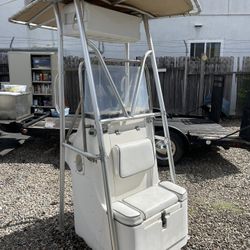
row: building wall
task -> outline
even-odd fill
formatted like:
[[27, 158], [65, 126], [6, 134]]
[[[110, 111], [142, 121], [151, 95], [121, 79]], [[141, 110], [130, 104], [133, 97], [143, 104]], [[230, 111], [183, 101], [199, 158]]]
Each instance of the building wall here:
[[0, 48], [9, 48], [11, 40], [14, 36], [14, 40], [12, 46], [12, 47], [16, 48], [29, 47], [51, 47], [55, 45], [55, 33], [47, 30], [36, 30], [30, 31], [26, 26], [14, 24], [9, 22], [8, 18], [16, 13], [21, 10], [24, 6], [24, 0], [19, 0], [4, 4], [8, 0], [3, 0], [0, 4]]
[[[250, 55], [250, 20], [250, 4], [249, 0], [200, 0], [202, 8], [202, 13], [198, 16], [194, 16], [170, 18], [164, 18], [157, 20], [152, 20], [150, 24], [152, 35], [155, 41], [156, 52], [158, 56], [166, 55], [171, 56], [186, 56], [186, 49], [184, 41], [188, 44], [193, 41], [220, 41], [222, 45], [221, 55], [226, 56], [241, 56]], [[13, 48], [22, 47], [52, 47], [57, 46], [56, 38], [56, 33], [52, 31], [37, 29], [39, 30], [30, 30], [25, 26], [9, 23], [8, 18], [19, 10], [24, 7], [24, 3], [31, 0], [18, 0], [1, 6], [0, 2], [0, 47], [5, 48], [9, 47], [12, 37], [15, 37], [13, 44]], [[81, 51], [78, 39], [68, 38], [65, 43], [66, 54], [78, 55]], [[133, 57], [142, 55], [146, 47], [146, 40], [142, 28], [142, 41], [131, 47]], [[123, 56], [120, 50], [121, 46], [113, 44], [105, 46], [105, 56]], [[194, 27], [197, 24], [202, 26], [199, 28]]]
[[[250, 55], [250, 25], [246, 25], [250, 22], [250, 2], [247, 0], [222, 0], [218, 1], [214, 0], [200, 0], [203, 10], [200, 16], [184, 17], [172, 18], [152, 21], [151, 26], [155, 26], [152, 29], [153, 37], [162, 47], [158, 46], [157, 50], [158, 54], [167, 53], [170, 55], [185, 55], [185, 51], [184, 40], [188, 43], [196, 40], [201, 41], [205, 40], [216, 41], [222, 41], [222, 51], [221, 55], [226, 56], [241, 56]], [[201, 25], [201, 27], [195, 27], [195, 25]]]
[[[27, 27], [23, 25], [15, 24], [9, 22], [8, 18], [16, 13], [21, 10], [28, 1], [22, 0], [18, 0], [5, 4], [3, 4], [9, 0], [2, 0], [0, 3], [0, 48], [9, 48], [13, 37], [14, 39], [12, 46], [14, 48], [30, 48], [41, 47], [46, 48], [57, 47], [57, 35], [55, 31], [40, 29], [31, 30]], [[66, 54], [74, 53], [75, 54], [79, 54], [80, 48], [80, 44], [78, 39], [71, 38], [67, 38], [65, 42]]]
[[[221, 54], [223, 56], [239, 56], [241, 57], [250, 55], [250, 24], [250, 0], [200, 0], [202, 11], [199, 16], [192, 16], [169, 18], [164, 18], [150, 21], [151, 32], [155, 42], [156, 54], [159, 56], [186, 56], [186, 49], [184, 41], [188, 44], [193, 41], [218, 41], [222, 43]], [[146, 46], [144, 31], [142, 30], [143, 41], [132, 47], [132, 55], [142, 55]], [[113, 55], [117, 54], [120, 48], [116, 45], [105, 46], [107, 55]], [[196, 25], [200, 26], [202, 27], [194, 27]]]
[[[0, 8], [0, 47], [3, 48], [9, 48], [12, 37], [16, 36], [20, 36], [21, 33], [23, 37], [26, 37], [26, 31], [24, 27], [20, 27], [17, 25], [12, 24], [8, 22], [8, 18], [13, 14], [23, 7], [23, 2], [21, 1], [14, 1], [16, 2], [11, 2], [7, 4], [3, 5], [2, 4], [4, 3], [1, 3]], [[26, 45], [26, 42], [22, 42], [21, 39], [19, 42], [20, 46]]]

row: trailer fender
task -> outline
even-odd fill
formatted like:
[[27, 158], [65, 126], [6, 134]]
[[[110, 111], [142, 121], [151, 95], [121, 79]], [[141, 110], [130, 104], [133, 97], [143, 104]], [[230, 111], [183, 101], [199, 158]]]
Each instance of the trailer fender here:
[[[169, 125], [169, 130], [172, 143], [173, 143], [172, 146], [173, 157], [176, 164], [180, 159], [181, 159], [183, 155], [189, 148], [190, 143], [189, 142], [188, 137], [181, 131], [177, 128], [170, 126]], [[164, 156], [165, 153], [162, 152], [161, 145], [159, 141], [158, 142], [156, 141], [156, 143], [157, 159], [159, 165], [166, 165], [167, 163], [167, 156]], [[156, 140], [157, 140], [159, 136], [162, 137], [164, 133], [161, 126], [161, 128], [160, 130], [159, 127], [156, 130]], [[159, 149], [159, 153], [158, 151]]]
[[[180, 130], [179, 128], [169, 125], [168, 128], [169, 126], [169, 130], [170, 134], [171, 132], [176, 134], [180, 136], [181, 140], [182, 139], [185, 146], [186, 147], [188, 148], [190, 145], [190, 141], [187, 135]], [[157, 126], [156, 124], [155, 129], [155, 134], [158, 135], [163, 135], [163, 127], [161, 126]]]
[[173, 126], [169, 126], [169, 130], [170, 134], [172, 132], [178, 134], [182, 139], [186, 148], [188, 148], [190, 145], [190, 141], [188, 137], [184, 132], [179, 129]]

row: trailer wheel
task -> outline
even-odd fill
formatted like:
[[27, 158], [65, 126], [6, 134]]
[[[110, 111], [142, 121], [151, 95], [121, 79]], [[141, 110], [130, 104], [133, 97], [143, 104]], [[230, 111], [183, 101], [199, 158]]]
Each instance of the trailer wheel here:
[[[184, 146], [185, 146], [182, 138], [176, 133], [171, 131], [170, 133], [171, 145], [173, 156], [174, 162], [177, 163], [182, 157], [184, 153]], [[168, 165], [168, 160], [167, 151], [165, 143], [161, 140], [156, 140], [155, 144], [156, 146], [156, 153], [157, 161], [159, 165]], [[163, 132], [162, 131], [157, 133], [158, 135], [163, 136]]]

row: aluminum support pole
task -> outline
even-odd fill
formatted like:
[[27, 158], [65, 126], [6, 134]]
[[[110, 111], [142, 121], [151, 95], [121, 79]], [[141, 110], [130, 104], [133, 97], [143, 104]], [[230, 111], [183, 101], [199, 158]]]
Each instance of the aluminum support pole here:
[[86, 71], [88, 79], [89, 88], [92, 101], [92, 105], [94, 113], [97, 136], [101, 161], [102, 174], [104, 187], [107, 210], [110, 238], [111, 242], [111, 246], [113, 250], [118, 250], [117, 237], [115, 223], [113, 217], [113, 213], [110, 193], [108, 179], [107, 165], [106, 160], [106, 156], [104, 148], [103, 135], [102, 126], [100, 122], [100, 114], [98, 106], [97, 98], [94, 80], [91, 63], [88, 49], [88, 45], [87, 38], [83, 21], [83, 15], [81, 7], [79, 0], [74, 0], [74, 3], [76, 11], [77, 20], [79, 28], [80, 36], [86, 68]]
[[84, 103], [84, 93], [85, 91], [83, 79], [83, 74], [82, 69], [84, 65], [84, 62], [80, 62], [78, 69], [79, 85], [80, 96], [81, 104], [81, 110], [82, 128], [82, 135], [83, 147], [84, 151], [87, 151], [86, 131], [85, 120]]
[[130, 45], [131, 44], [127, 43], [125, 45], [125, 61], [126, 59], [125, 66], [125, 71], [126, 81], [126, 85], [125, 85], [127, 89], [129, 88], [130, 80], [130, 65], [129, 61], [130, 57]]
[[184, 77], [183, 87], [183, 91], [182, 94], [183, 92], [182, 108], [182, 113], [183, 111], [185, 115], [187, 111], [186, 107], [187, 93], [188, 71], [188, 48], [186, 40], [184, 40], [185, 47], [186, 51], [185, 60]]
[[79, 115], [82, 104], [82, 100], [80, 100], [80, 102], [78, 104], [75, 114], [74, 114], [72, 122], [67, 133], [66, 138], [66, 142], [69, 143], [69, 139], [72, 132], [76, 123], [77, 119]]
[[125, 106], [117, 89], [112, 77], [106, 64], [100, 52], [93, 42], [90, 42], [89, 40], [88, 44], [93, 50], [97, 57], [107, 77], [111, 87], [112, 88], [117, 99], [120, 104], [123, 111], [124, 115], [128, 117], [129, 116], [126, 110]]
[[143, 113], [145, 114], [141, 114], [128, 117], [122, 117], [110, 118], [101, 120], [102, 125], [103, 124], [106, 124], [114, 122], [121, 122], [126, 121], [139, 119], [143, 119], [153, 117], [151, 118], [157, 117], [161, 117], [161, 113]]
[[150, 33], [149, 28], [148, 18], [145, 16], [143, 16], [143, 20], [147, 39], [148, 46], [150, 51], [152, 51], [151, 56], [151, 60], [153, 71], [155, 81], [156, 89], [160, 107], [165, 138], [165, 142], [167, 149], [168, 159], [170, 171], [171, 178], [173, 183], [177, 182], [176, 181], [175, 169], [173, 157], [171, 147], [170, 135], [168, 127], [167, 114], [165, 108], [164, 100], [163, 97], [162, 92], [159, 75], [157, 65], [155, 54], [155, 52], [152, 38]]
[[147, 51], [143, 58], [140, 70], [139, 77], [136, 82], [135, 92], [133, 93], [131, 109], [131, 116], [133, 116], [134, 115], [137, 102], [138, 98], [139, 91], [143, 75], [145, 68], [146, 61], [148, 57], [152, 52], [150, 49], [149, 51]]
[[57, 26], [58, 32], [57, 30], [58, 38], [58, 73], [59, 83], [58, 87], [59, 91], [60, 121], [60, 192], [59, 219], [59, 226], [61, 231], [65, 230], [64, 229], [64, 203], [65, 181], [65, 149], [63, 145], [65, 141], [65, 116], [64, 111], [65, 107], [64, 102], [64, 69], [63, 46], [63, 28], [62, 21], [59, 8], [59, 4], [55, 3], [53, 6], [57, 24]]

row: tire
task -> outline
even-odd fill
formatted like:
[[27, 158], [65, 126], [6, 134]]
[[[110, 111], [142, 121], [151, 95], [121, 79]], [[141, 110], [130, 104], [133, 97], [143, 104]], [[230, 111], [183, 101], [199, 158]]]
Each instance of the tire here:
[[[182, 157], [184, 153], [185, 145], [181, 136], [176, 133], [171, 131], [170, 134], [171, 144], [173, 155], [174, 162], [177, 163]], [[166, 151], [166, 147], [164, 146], [162, 141], [158, 140], [156, 140], [156, 153], [158, 165], [168, 165], [168, 157]], [[164, 135], [163, 131], [161, 131], [157, 133], [157, 135], [164, 136], [163, 133]], [[160, 148], [158, 147], [162, 146], [165, 148]]]

